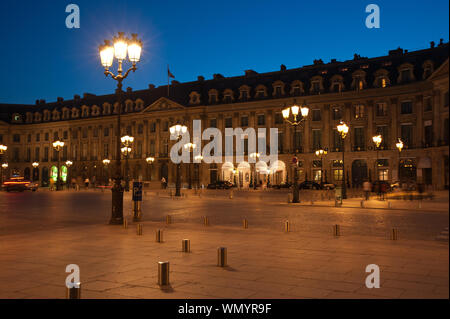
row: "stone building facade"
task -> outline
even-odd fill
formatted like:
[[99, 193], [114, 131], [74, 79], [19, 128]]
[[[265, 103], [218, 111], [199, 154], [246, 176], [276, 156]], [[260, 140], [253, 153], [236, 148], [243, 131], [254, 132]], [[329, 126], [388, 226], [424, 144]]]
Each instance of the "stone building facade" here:
[[[342, 146], [336, 127], [342, 119], [351, 129], [344, 142], [346, 179], [349, 187], [359, 187], [364, 179], [407, 180], [424, 182], [436, 189], [448, 188], [449, 124], [449, 79], [448, 42], [427, 49], [410, 52], [399, 48], [382, 57], [368, 58], [355, 55], [352, 60], [324, 62], [316, 59], [312, 65], [287, 70], [283, 64], [278, 72], [260, 73], [248, 69], [243, 76], [225, 77], [216, 73], [210, 81], [199, 75], [197, 81], [182, 83], [173, 80], [168, 94], [167, 86], [156, 87], [150, 84], [147, 90], [133, 91], [130, 87], [126, 90], [122, 107], [122, 135], [128, 134], [135, 138], [129, 160], [130, 176], [135, 179], [158, 182], [164, 176], [170, 184], [175, 182], [176, 166], [169, 158], [170, 149], [174, 142], [170, 140], [169, 127], [176, 122], [183, 123], [191, 130], [194, 118], [202, 121], [202, 128], [216, 127], [223, 132], [228, 127], [278, 128], [278, 162], [272, 163], [265, 169], [258, 167], [258, 177], [276, 185], [293, 179], [292, 159], [295, 149], [299, 160], [300, 180], [321, 180], [337, 184], [342, 180]], [[58, 139], [66, 143], [60, 154], [60, 167], [68, 160], [74, 162], [68, 171], [69, 176], [94, 179], [103, 184], [111, 175], [114, 166], [118, 105], [116, 95], [98, 96], [86, 93], [81, 97], [76, 95], [71, 101], [58, 98], [57, 102], [48, 103], [39, 99], [35, 105], [0, 104], [0, 144], [9, 146], [7, 152], [0, 156], [1, 163], [8, 162], [8, 168], [3, 171], [5, 177], [14, 174], [37, 180], [45, 187], [52, 173], [58, 167], [57, 154], [52, 147], [52, 142]], [[208, 183], [218, 179], [227, 179], [247, 187], [254, 168], [247, 163], [225, 163], [182, 164], [182, 179], [185, 185], [190, 177], [194, 186]], [[308, 106], [310, 111], [303, 125], [296, 129], [283, 120], [280, 110], [295, 103]], [[384, 137], [381, 147], [376, 151], [371, 137], [380, 134]], [[314, 153], [319, 149], [327, 150], [322, 162]], [[405, 145], [401, 152], [395, 147], [399, 137]], [[145, 159], [149, 156], [155, 157], [155, 162], [149, 166]], [[102, 164], [105, 158], [112, 160], [108, 167]], [[33, 162], [39, 162], [37, 169], [32, 167]]]

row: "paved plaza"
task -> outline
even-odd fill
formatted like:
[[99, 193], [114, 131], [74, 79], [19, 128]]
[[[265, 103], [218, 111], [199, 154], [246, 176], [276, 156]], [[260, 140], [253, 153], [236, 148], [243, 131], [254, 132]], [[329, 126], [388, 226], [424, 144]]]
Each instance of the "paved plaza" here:
[[[230, 199], [230, 191], [185, 191], [183, 198], [171, 198], [168, 191], [154, 190], [145, 192], [143, 206], [143, 236], [136, 235], [136, 225], [130, 221], [128, 228], [107, 225], [110, 215], [111, 195], [109, 191], [70, 191], [52, 192], [41, 190], [35, 193], [0, 193], [0, 246], [0, 298], [65, 298], [65, 269], [68, 264], [77, 264], [81, 268], [82, 298], [449, 298], [448, 193], [437, 193], [434, 200], [414, 201], [393, 200], [389, 202], [372, 199], [361, 204], [361, 198], [349, 198], [342, 207], [334, 207], [334, 201], [313, 193], [303, 193], [301, 204], [287, 204], [287, 191], [235, 191]], [[157, 285], [157, 261], [170, 261], [170, 287], [162, 289]], [[366, 267], [369, 263], [380, 266], [380, 288], [366, 288]], [[228, 267], [217, 267], [217, 247], [228, 247]], [[182, 253], [181, 239], [190, 239], [192, 253]], [[131, 215], [131, 198], [128, 192], [124, 200], [124, 211]], [[164, 243], [154, 241], [157, 228], [163, 230]], [[335, 223], [341, 226], [341, 236], [335, 237], [332, 232]], [[398, 229], [398, 241], [389, 239], [392, 228]], [[290, 221], [290, 233], [283, 231], [286, 219]], [[202, 216], [208, 216], [210, 225], [204, 226]], [[242, 227], [243, 218], [248, 219], [248, 230]], [[173, 224], [166, 224], [166, 215], [171, 215]]]

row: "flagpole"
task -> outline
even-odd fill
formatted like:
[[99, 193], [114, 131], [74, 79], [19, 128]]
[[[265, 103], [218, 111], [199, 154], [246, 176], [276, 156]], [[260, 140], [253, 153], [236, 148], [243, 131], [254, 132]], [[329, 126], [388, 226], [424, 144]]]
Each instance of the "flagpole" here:
[[168, 79], [167, 90], [167, 96], [169, 99], [169, 94], [170, 82], [169, 69], [169, 65], [167, 65], [167, 75]]

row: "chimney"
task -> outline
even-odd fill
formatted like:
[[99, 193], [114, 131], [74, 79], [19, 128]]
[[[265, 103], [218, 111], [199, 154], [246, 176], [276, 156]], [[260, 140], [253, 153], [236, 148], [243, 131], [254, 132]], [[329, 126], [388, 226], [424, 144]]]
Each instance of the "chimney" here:
[[403, 55], [403, 49], [399, 47], [398, 49], [392, 50], [389, 51], [389, 56], [399, 56]]
[[45, 102], [45, 99], [40, 99], [39, 102], [41, 104], [45, 104], [46, 100]]
[[432, 41], [430, 43], [430, 48], [434, 48], [435, 47], [435, 43], [436, 42]]
[[176, 85], [180, 83], [180, 82], [176, 80], [172, 80], [171, 83], [172, 85]]
[[35, 102], [36, 105], [39, 105], [39, 100], [38, 98]]
[[149, 84], [148, 87], [149, 90], [151, 90], [155, 88], [155, 85], [153, 84]]
[[249, 76], [258, 74], [256, 71], [252, 70], [245, 70], [245, 76]]
[[63, 97], [57, 97], [57, 102], [62, 102], [64, 100]]
[[74, 100], [76, 101], [80, 99], [80, 95], [76, 94], [74, 96]]
[[336, 63], [337, 61], [337, 59], [331, 59], [331, 62], [329, 63]]
[[221, 79], [225, 77], [221, 74], [213, 74], [213, 79]]
[[126, 93], [131, 93], [132, 92], [132, 88], [131, 87], [127, 87], [126, 91], [128, 92]]
[[280, 71], [286, 71], [286, 66], [283, 64], [281, 64], [280, 67]]
[[204, 76], [198, 76], [197, 79], [197, 81], [202, 82], [205, 80]]

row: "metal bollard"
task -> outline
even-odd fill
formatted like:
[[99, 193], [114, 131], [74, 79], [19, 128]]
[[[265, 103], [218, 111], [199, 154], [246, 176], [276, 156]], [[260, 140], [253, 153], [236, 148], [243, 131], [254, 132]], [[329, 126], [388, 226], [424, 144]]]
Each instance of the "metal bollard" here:
[[142, 228], [142, 224], [137, 224], [137, 235], [142, 235], [143, 231]]
[[340, 236], [340, 225], [337, 224], [333, 226], [333, 233], [335, 237]]
[[398, 238], [398, 230], [395, 228], [393, 228], [391, 234], [391, 240], [397, 240]]
[[170, 215], [167, 215], [166, 218], [166, 224], [171, 224], [172, 223], [172, 219]]
[[391, 209], [392, 207], [391, 202], [388, 201], [387, 204], [388, 208]]
[[156, 230], [156, 242], [161, 243], [163, 242], [163, 231], [161, 230]]
[[204, 216], [203, 219], [204, 225], [207, 226], [209, 225], [209, 220], [207, 216]]
[[233, 199], [233, 190], [230, 190], [229, 195], [229, 199]]
[[77, 283], [72, 287], [67, 287], [66, 285], [66, 299], [81, 299], [81, 283]]
[[123, 228], [126, 229], [128, 228], [128, 220], [125, 216], [125, 218], [123, 218]]
[[158, 262], [158, 285], [161, 286], [167, 286], [170, 284], [169, 277], [169, 262]]
[[418, 208], [421, 209], [422, 207], [422, 202], [420, 199], [418, 203]]
[[285, 232], [290, 232], [290, 225], [289, 221], [285, 221]]
[[315, 200], [311, 199], [311, 205], [314, 205], [314, 201]]
[[243, 222], [243, 228], [246, 229], [248, 228], [248, 223], [247, 219], [244, 219]]
[[182, 251], [188, 253], [190, 252], [190, 240], [188, 239], [183, 239], [182, 242]]
[[219, 247], [221, 248], [218, 248], [218, 266], [221, 267], [226, 267], [227, 265], [227, 248], [223, 247]]

